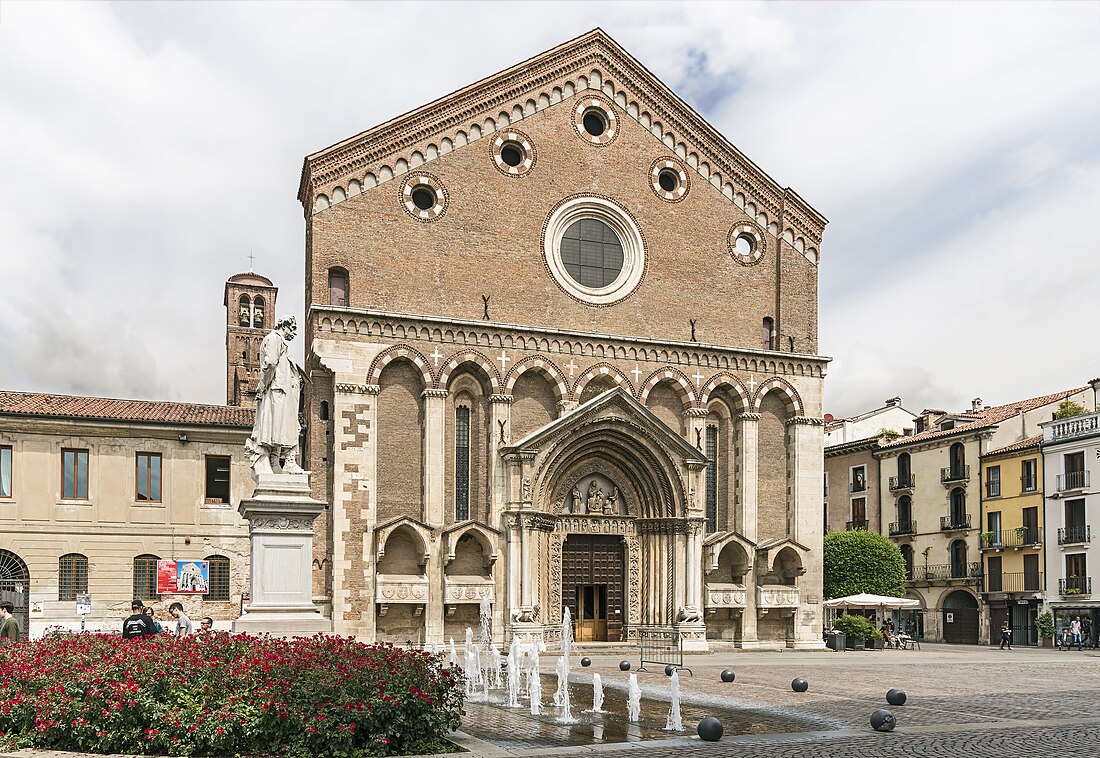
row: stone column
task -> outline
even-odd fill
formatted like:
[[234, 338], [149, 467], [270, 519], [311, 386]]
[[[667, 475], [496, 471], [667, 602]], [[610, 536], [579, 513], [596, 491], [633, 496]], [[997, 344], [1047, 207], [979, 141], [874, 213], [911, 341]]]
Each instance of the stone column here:
[[699, 451], [700, 457], [705, 456], [705, 423], [708, 413], [706, 408], [693, 407], [685, 410], [682, 415], [686, 438], [689, 443]]
[[737, 416], [738, 446], [741, 451], [738, 506], [736, 515], [737, 521], [736, 530], [751, 542], [756, 542], [757, 526], [758, 492], [758, 430], [760, 414], [746, 412]]
[[442, 526], [444, 522], [445, 423], [447, 390], [427, 389], [422, 392], [424, 420], [423, 430], [423, 467], [422, 476], [424, 499], [422, 519], [426, 524], [437, 528]]
[[[789, 509], [790, 535], [792, 539], [806, 546], [821, 545], [823, 522], [823, 497], [822, 493], [824, 436], [822, 419], [800, 416], [789, 419], [791, 467], [792, 475]], [[794, 649], [822, 649], [822, 564], [819, 551], [811, 549], [803, 558], [804, 574], [798, 580], [800, 604], [794, 615]]]
[[489, 524], [498, 529], [506, 498], [506, 473], [502, 458], [498, 451], [500, 446], [508, 443], [510, 436], [510, 412], [513, 396], [505, 394], [494, 394], [489, 396], [489, 431], [490, 439], [488, 461], [490, 489], [490, 509]]

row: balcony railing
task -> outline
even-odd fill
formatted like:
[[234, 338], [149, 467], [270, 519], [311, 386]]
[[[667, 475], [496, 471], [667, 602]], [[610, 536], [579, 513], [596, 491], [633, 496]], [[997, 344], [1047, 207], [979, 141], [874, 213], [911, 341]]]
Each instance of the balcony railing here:
[[986, 532], [981, 535], [981, 549], [1000, 549], [1008, 547], [1016, 548], [1039, 545], [1042, 543], [1042, 529], [1038, 527], [1034, 528], [1019, 527], [1015, 529], [1005, 530], [998, 532]]
[[857, 520], [846, 521], [846, 531], [863, 530], [868, 530], [868, 520], [864, 519], [855, 519]]
[[889, 525], [889, 532], [890, 536], [898, 536], [916, 534], [916, 524], [915, 520], [909, 520], [907, 521], [891, 522]]
[[1007, 593], [1026, 592], [1039, 592], [1042, 586], [1042, 572], [1010, 572], [1008, 573], [989, 573], [985, 575], [985, 592], [994, 593], [1003, 592]]
[[1091, 525], [1077, 525], [1058, 529], [1058, 545], [1077, 544], [1091, 543]]
[[1059, 581], [1059, 591], [1062, 596], [1070, 596], [1091, 595], [1091, 577], [1067, 577]]
[[1020, 476], [1021, 484], [1021, 491], [1025, 493], [1030, 492], [1035, 492], [1038, 487], [1037, 477], [1034, 475], [1029, 476]]
[[889, 477], [889, 489], [892, 491], [911, 489], [915, 487], [915, 477], [912, 473]]
[[919, 565], [913, 567], [912, 581], [942, 581], [956, 579], [976, 580], [982, 576], [982, 565], [979, 561], [955, 564]]
[[1084, 470], [1080, 471], [1072, 471], [1057, 476], [1057, 490], [1060, 492], [1087, 488], [1089, 485], [1089, 471]]
[[995, 498], [1001, 496], [1001, 492], [1000, 481], [989, 480], [986, 484], [986, 498]]
[[952, 516], [945, 516], [940, 518], [940, 527], [941, 531], [946, 531], [965, 530], [971, 528], [971, 514], [959, 514]]
[[949, 483], [969, 481], [970, 477], [970, 465], [964, 465], [962, 466], [957, 466], [941, 468], [941, 482], [946, 484]]
[[1100, 430], [1100, 415], [1095, 413], [1090, 415], [1074, 417], [1057, 422], [1047, 427], [1050, 431], [1052, 440], [1063, 440], [1093, 434]]

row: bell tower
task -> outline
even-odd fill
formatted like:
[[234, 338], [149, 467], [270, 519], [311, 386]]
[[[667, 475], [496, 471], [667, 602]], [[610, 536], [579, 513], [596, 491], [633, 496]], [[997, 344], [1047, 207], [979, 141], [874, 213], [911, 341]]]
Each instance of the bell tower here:
[[232, 406], [255, 407], [255, 389], [258, 378], [260, 344], [267, 332], [274, 328], [274, 318], [277, 289], [268, 278], [250, 271], [229, 277], [225, 285], [224, 303], [226, 310], [226, 404]]

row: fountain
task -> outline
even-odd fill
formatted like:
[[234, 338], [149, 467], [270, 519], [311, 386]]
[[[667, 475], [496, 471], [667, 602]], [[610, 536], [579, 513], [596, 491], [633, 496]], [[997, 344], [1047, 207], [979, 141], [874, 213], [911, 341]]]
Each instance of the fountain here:
[[433, 659], [437, 658], [439, 654], [438, 644], [433, 641], [430, 645], [430, 652]]
[[473, 642], [473, 633], [471, 628], [466, 627], [466, 636], [463, 667], [466, 680], [466, 693], [468, 697], [472, 695], [474, 691], [474, 687], [481, 683], [480, 658], [479, 651]]
[[684, 731], [681, 715], [680, 699], [679, 680], [678, 671], [674, 670], [671, 676], [671, 704], [665, 728], [665, 731], [680, 732]]
[[537, 716], [541, 714], [541, 686], [537, 670], [537, 650], [534, 654], [536, 663], [536, 667], [534, 675], [530, 677], [529, 681], [530, 693], [530, 715]]
[[641, 696], [641, 692], [636, 673], [630, 673], [628, 681], [628, 694], [627, 709], [628, 721], [635, 723], [640, 722]]
[[[563, 610], [562, 631], [562, 654], [558, 664], [559, 689], [561, 712], [558, 719], [558, 723], [576, 723], [577, 719], [572, 716], [570, 704], [569, 683], [570, 668], [571, 664], [570, 660], [572, 640], [572, 625], [569, 609], [567, 605]], [[555, 694], [555, 704], [559, 704], [559, 696]]]
[[557, 682], [557, 687], [552, 699], [553, 706], [560, 707], [563, 705], [567, 692], [568, 687], [567, 674], [567, 665], [566, 660], [563, 656], [558, 658], [555, 667], [555, 671]]
[[597, 673], [593, 675], [593, 705], [591, 710], [585, 712], [599, 713], [603, 713], [602, 707], [604, 696], [601, 675]]
[[449, 663], [450, 667], [455, 667], [457, 664], [457, 656], [455, 644], [453, 637], [450, 637], [449, 642]]
[[490, 683], [492, 689], [500, 689], [502, 685], [500, 672], [502, 659], [500, 652], [495, 647], [491, 647], [489, 658], [489, 672], [492, 676], [486, 678]]
[[491, 684], [491, 679], [489, 667], [492, 661], [492, 656], [489, 652], [493, 649], [492, 634], [492, 614], [490, 601], [487, 596], [483, 596], [480, 601], [479, 614], [480, 629], [479, 656], [479, 661], [485, 669], [481, 674], [484, 685], [486, 698]]
[[519, 650], [519, 643], [517, 637], [513, 637], [508, 656], [507, 669], [508, 707], [513, 708], [519, 707], [518, 699], [520, 688], [520, 664], [521, 654]]
[[529, 663], [526, 669], [528, 697], [535, 699], [535, 688], [538, 687], [539, 696], [541, 697], [540, 670], [540, 662], [538, 644], [532, 644], [528, 653]]

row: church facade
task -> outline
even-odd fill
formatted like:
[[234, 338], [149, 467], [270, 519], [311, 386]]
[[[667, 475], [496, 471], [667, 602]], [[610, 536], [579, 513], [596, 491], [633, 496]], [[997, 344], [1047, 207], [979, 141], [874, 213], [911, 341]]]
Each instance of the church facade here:
[[687, 650], [723, 643], [745, 647], [821, 647], [822, 391], [826, 359], [817, 355], [817, 266], [825, 219], [793, 191], [774, 182], [607, 35], [596, 30], [306, 158], [299, 192], [306, 220], [307, 461], [315, 497], [332, 505], [316, 524], [314, 588], [339, 633], [402, 643], [442, 642], [477, 627], [479, 603], [489, 598], [498, 642], [518, 635], [555, 641], [564, 607], [571, 608], [577, 640], [635, 641], [643, 628], [677, 629]]

